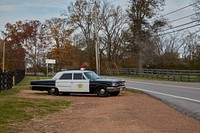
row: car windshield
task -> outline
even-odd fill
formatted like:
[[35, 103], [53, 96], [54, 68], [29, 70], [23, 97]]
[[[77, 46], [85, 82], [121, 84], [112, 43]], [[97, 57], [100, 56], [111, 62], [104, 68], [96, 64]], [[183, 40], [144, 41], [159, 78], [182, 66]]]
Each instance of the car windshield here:
[[94, 72], [86, 72], [84, 73], [87, 78], [90, 79], [99, 79], [100, 77]]

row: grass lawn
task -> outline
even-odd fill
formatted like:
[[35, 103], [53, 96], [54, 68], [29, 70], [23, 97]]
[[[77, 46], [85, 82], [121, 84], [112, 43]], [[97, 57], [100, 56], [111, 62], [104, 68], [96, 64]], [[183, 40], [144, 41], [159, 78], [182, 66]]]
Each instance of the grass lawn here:
[[9, 132], [10, 132], [11, 129], [9, 127], [10, 124], [32, 119], [33, 118], [40, 117], [54, 113], [60, 110], [69, 106], [70, 105], [70, 101], [64, 100], [57, 100], [41, 99], [21, 98], [16, 96], [15, 94], [20, 92], [20, 90], [25, 89], [29, 89], [29, 86], [30, 80], [46, 78], [44, 77], [40, 77], [28, 76], [24, 78], [24, 79], [21, 83], [9, 90], [0, 93], [0, 133]]

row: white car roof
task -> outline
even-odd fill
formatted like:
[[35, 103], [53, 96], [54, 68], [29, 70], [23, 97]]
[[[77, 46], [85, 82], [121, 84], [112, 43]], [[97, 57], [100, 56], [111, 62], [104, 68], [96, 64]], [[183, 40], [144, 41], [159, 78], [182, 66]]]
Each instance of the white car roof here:
[[57, 73], [52, 79], [59, 79], [63, 73], [79, 73], [88, 72], [92, 72], [94, 71], [84, 70], [68, 70], [66, 71], [62, 71]]

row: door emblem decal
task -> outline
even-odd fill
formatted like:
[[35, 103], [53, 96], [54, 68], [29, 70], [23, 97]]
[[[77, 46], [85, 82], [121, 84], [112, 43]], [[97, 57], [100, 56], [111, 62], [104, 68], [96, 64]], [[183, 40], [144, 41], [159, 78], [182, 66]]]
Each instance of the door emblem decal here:
[[84, 84], [80, 83], [78, 84], [77, 85], [78, 90], [79, 89], [83, 89], [83, 85]]

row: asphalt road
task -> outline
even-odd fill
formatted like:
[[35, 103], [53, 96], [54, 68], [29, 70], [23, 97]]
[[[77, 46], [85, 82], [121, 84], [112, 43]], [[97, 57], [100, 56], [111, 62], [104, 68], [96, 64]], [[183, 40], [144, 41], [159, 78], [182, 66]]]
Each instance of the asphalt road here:
[[200, 83], [194, 83], [174, 82], [161, 81], [145, 80], [141, 80], [129, 79], [125, 79], [127, 88], [132, 89], [139, 90], [151, 95], [152, 96], [157, 98], [166, 103], [177, 110], [182, 112], [199, 120], [200, 120]]

